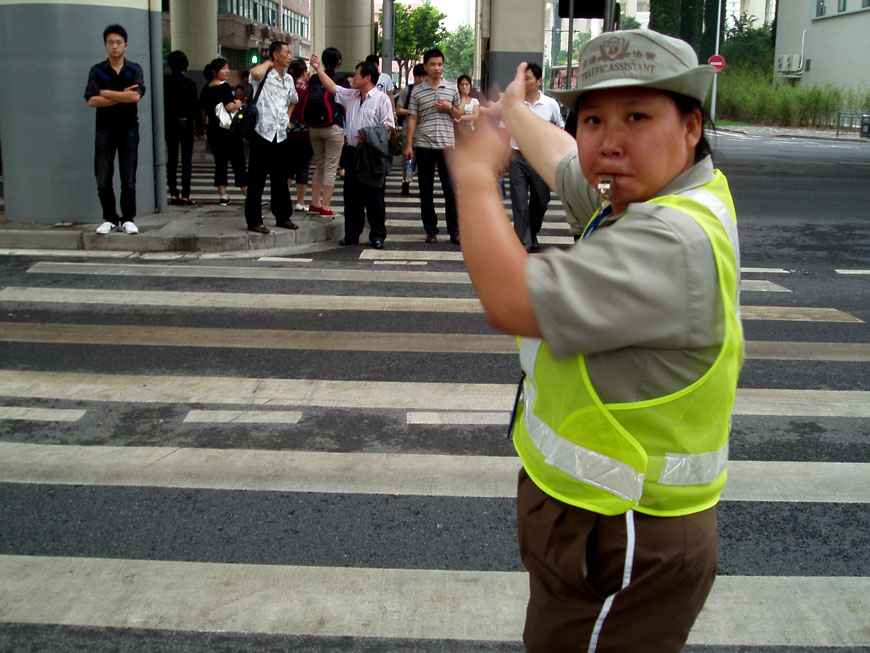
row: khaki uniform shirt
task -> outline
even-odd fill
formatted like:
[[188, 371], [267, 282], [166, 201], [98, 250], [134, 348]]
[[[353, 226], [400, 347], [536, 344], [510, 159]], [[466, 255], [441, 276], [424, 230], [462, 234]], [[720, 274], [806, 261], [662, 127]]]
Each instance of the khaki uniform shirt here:
[[[591, 381], [604, 402], [638, 401], [669, 394], [699, 379], [715, 360], [724, 337], [723, 313], [713, 250], [705, 232], [691, 217], [674, 209], [650, 203], [632, 203], [624, 213], [608, 217], [594, 233], [567, 250], [553, 250], [529, 258], [526, 279], [538, 325], [554, 356], [586, 355]], [[556, 169], [556, 189], [565, 206], [572, 232], [580, 234], [599, 205], [598, 192], [583, 178], [576, 151], [565, 156]], [[659, 195], [674, 194], [703, 185], [713, 179], [713, 164], [708, 156], [674, 179]]]

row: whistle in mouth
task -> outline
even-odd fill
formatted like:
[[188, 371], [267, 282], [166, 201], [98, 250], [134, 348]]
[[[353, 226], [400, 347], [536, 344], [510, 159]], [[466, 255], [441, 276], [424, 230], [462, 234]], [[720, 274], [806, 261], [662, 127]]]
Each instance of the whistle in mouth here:
[[598, 183], [597, 188], [598, 193], [602, 196], [604, 200], [609, 200], [613, 181], [613, 176], [609, 175], [605, 175]]

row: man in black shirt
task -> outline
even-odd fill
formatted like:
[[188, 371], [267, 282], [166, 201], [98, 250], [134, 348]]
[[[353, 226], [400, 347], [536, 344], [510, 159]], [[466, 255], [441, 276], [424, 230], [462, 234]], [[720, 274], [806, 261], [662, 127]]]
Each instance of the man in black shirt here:
[[[97, 229], [97, 233], [104, 234], [116, 231], [132, 234], [139, 233], [134, 221], [136, 210], [135, 187], [139, 140], [137, 104], [145, 93], [144, 74], [141, 66], [124, 58], [127, 47], [127, 32], [122, 26], [115, 24], [107, 27], [103, 34], [108, 59], [93, 66], [90, 71], [85, 96], [89, 106], [96, 108], [95, 155], [95, 172], [104, 221]], [[120, 204], [121, 218], [117, 214], [113, 187], [114, 163], [116, 151], [119, 159], [121, 190]]]

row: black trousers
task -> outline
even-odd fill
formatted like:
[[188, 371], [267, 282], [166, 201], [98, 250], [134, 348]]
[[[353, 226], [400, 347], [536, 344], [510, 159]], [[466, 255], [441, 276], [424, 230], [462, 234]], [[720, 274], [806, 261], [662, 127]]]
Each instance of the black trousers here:
[[352, 241], [358, 241], [365, 225], [365, 221], [367, 216], [370, 228], [369, 241], [384, 240], [387, 235], [385, 223], [385, 183], [379, 187], [374, 187], [360, 182], [357, 170], [353, 160], [355, 148], [345, 146], [342, 152], [341, 165], [345, 171], [343, 195], [344, 199], [345, 231], [345, 239]]
[[249, 227], [263, 224], [261, 201], [267, 176], [270, 178], [271, 198], [270, 209], [278, 224], [288, 221], [291, 217], [293, 210], [288, 187], [288, 162], [290, 158], [290, 149], [291, 142], [287, 139], [280, 143], [276, 141], [268, 142], [256, 133], [250, 141], [250, 161], [248, 179], [248, 192], [245, 203], [245, 218]]
[[551, 196], [549, 186], [532, 167], [519, 151], [514, 151], [511, 158], [510, 173], [510, 194], [514, 229], [518, 237], [527, 251], [537, 246], [537, 236], [542, 226], [543, 221]]
[[207, 132], [208, 145], [212, 152], [215, 162], [214, 179], [213, 183], [215, 187], [228, 185], [227, 163], [231, 165], [233, 170], [235, 186], [241, 188], [248, 185], [248, 179], [245, 162], [245, 157], [242, 139], [219, 127], [210, 127]]
[[168, 120], [165, 127], [165, 137], [167, 148], [167, 179], [170, 195], [178, 197], [177, 174], [179, 147], [181, 151], [181, 186], [182, 190], [180, 197], [189, 198], [191, 190], [192, 166], [192, 157], [194, 138], [194, 127], [190, 120], [186, 119]]
[[448, 232], [451, 236], [456, 236], [459, 232], [455, 199], [451, 180], [444, 155], [444, 150], [419, 147], [415, 149], [418, 184], [420, 190], [422, 222], [427, 234], [437, 234], [439, 230], [437, 226], [437, 216], [434, 206], [434, 175], [437, 168], [445, 200], [446, 224]]
[[[126, 128], [105, 128], [97, 127], [95, 134], [95, 155], [94, 164], [99, 197], [103, 214], [103, 220], [117, 224], [128, 221], [133, 221], [136, 213], [136, 176], [138, 160], [138, 150], [139, 138], [138, 127]], [[120, 199], [121, 219], [116, 211], [115, 196], [113, 187], [114, 163], [116, 152], [118, 157], [121, 189]]]

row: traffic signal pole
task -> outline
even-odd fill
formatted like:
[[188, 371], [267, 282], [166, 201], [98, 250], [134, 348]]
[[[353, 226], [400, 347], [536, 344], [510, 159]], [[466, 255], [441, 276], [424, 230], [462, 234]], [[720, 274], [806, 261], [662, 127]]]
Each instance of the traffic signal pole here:
[[[718, 72], [714, 75], [713, 82], [712, 91], [711, 110], [710, 114], [712, 123], [715, 123], [716, 110], [717, 88]], [[719, 55], [719, 48], [721, 29], [722, 5], [722, 0], [719, 0], [718, 6], [717, 25], [715, 45], [715, 54]]]
[[[381, 72], [385, 72], [392, 77], [392, 65], [395, 51], [394, 44], [394, 0], [384, 0], [382, 7], [382, 59], [382, 68]], [[401, 82], [406, 80], [399, 80]]]

